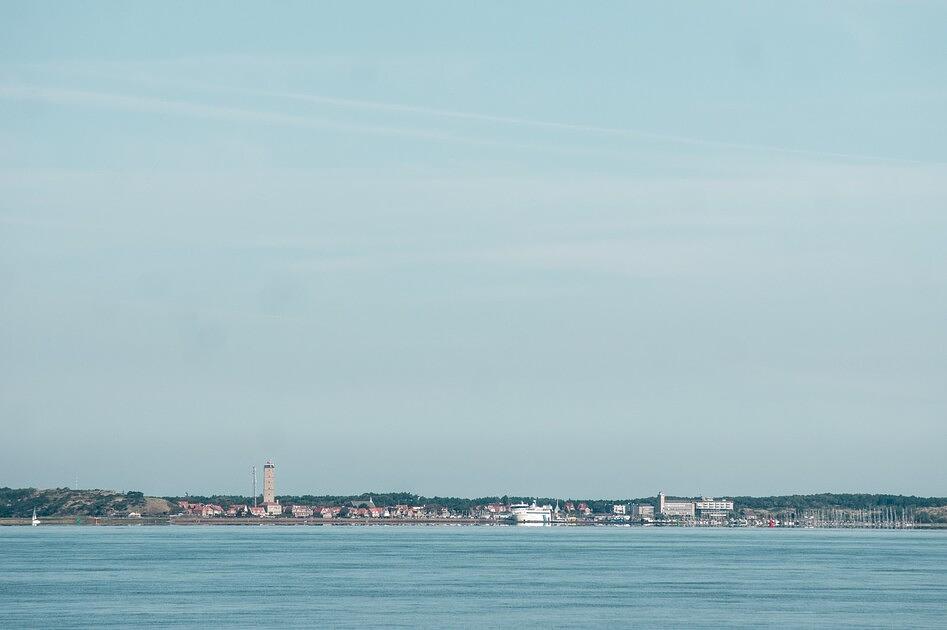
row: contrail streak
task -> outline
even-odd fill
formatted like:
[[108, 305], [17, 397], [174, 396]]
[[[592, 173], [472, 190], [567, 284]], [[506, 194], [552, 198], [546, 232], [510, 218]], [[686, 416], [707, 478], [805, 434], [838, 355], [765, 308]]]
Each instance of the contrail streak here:
[[116, 93], [66, 89], [27, 85], [0, 85], [0, 99], [34, 101], [60, 105], [94, 107], [155, 114], [174, 115], [250, 123], [282, 125], [318, 129], [337, 130], [381, 135], [414, 137], [423, 139], [481, 145], [495, 145], [508, 147], [535, 148], [535, 145], [521, 144], [459, 135], [423, 129], [346, 123], [317, 117], [205, 104], [179, 100], [136, 96]]
[[735, 149], [762, 152], [768, 152], [856, 160], [919, 164], [944, 164], [944, 162], [932, 162], [907, 158], [896, 158], [839, 152], [833, 152], [766, 145], [727, 142], [623, 128], [561, 122], [451, 110], [384, 102], [342, 98], [320, 95], [289, 92], [252, 92], [256, 94], [345, 107], [458, 119], [577, 132], [581, 132], [625, 137], [688, 145]]
[[[159, 114], [171, 114], [227, 120], [345, 131], [487, 146], [500, 146], [560, 151], [558, 147], [487, 139], [425, 129], [348, 123], [310, 116], [197, 103], [179, 100], [134, 96], [125, 94], [54, 88], [30, 85], [0, 85], [0, 98], [37, 101], [64, 105], [91, 106]], [[429, 107], [301, 93], [264, 91], [204, 85], [205, 89], [286, 99], [341, 107], [555, 130], [613, 136], [685, 145], [849, 160], [944, 166], [945, 162], [898, 158], [721, 141], [625, 128], [580, 124], [434, 108]], [[566, 152], [595, 153], [595, 149], [572, 149]]]

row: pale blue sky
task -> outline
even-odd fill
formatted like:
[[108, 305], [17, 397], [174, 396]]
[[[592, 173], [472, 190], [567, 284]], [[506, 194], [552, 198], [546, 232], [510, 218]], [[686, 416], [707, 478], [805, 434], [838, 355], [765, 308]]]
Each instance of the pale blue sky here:
[[550, 4], [338, 3], [0, 3], [0, 429], [0, 485], [84, 485], [161, 493], [246, 492], [249, 466], [271, 456], [279, 466], [279, 491], [327, 493], [402, 489], [428, 494], [550, 494], [583, 496], [864, 491], [947, 494], [947, 36], [947, 3]]

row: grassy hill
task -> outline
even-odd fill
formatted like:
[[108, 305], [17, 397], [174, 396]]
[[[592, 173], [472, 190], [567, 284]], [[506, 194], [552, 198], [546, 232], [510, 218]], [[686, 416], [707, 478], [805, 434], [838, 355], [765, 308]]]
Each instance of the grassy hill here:
[[42, 489], [29, 488], [17, 489], [2, 487], [0, 491], [0, 517], [12, 517], [25, 518], [31, 516], [34, 508], [40, 517], [70, 516], [84, 515], [89, 516], [123, 516], [130, 512], [138, 512], [144, 515], [168, 514], [173, 506], [164, 499], [144, 496], [141, 492], [119, 492], [108, 490], [74, 490], [66, 488]]

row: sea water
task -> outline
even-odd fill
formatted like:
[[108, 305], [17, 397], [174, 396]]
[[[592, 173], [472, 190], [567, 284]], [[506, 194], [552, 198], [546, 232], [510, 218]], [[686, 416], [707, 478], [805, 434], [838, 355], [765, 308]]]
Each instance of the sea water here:
[[0, 527], [0, 627], [174, 626], [309, 627], [421, 626], [434, 627], [478, 626], [579, 627], [608, 624], [647, 627], [947, 627], [947, 532], [923, 531], [566, 527], [241, 526], [101, 527]]

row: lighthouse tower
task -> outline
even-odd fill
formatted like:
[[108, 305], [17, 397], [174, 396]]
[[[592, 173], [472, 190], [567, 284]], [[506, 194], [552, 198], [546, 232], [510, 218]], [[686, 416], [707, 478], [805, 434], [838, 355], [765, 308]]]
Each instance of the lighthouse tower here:
[[267, 461], [264, 466], [263, 473], [263, 500], [264, 504], [272, 503], [276, 503], [275, 492], [275, 466], [271, 461]]

